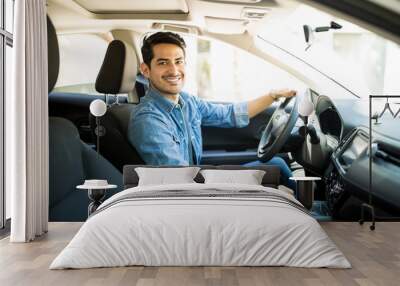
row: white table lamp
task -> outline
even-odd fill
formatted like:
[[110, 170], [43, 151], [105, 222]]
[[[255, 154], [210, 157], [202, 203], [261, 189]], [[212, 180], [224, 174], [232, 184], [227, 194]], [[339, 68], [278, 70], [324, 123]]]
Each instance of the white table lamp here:
[[92, 115], [96, 117], [100, 117], [104, 115], [106, 113], [107, 107], [104, 101], [100, 100], [101, 99], [97, 99], [93, 101], [92, 101], [89, 108]]

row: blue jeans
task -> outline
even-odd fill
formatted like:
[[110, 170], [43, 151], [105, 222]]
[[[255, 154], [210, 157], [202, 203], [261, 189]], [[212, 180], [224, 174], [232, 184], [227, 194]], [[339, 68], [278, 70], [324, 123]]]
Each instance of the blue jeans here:
[[280, 157], [276, 156], [267, 162], [255, 161], [253, 161], [242, 165], [247, 166], [257, 166], [265, 164], [268, 165], [274, 165], [279, 167], [280, 169], [280, 184], [284, 185], [295, 191], [296, 191], [296, 186], [295, 181], [288, 179], [292, 176], [292, 172], [289, 167], [286, 163], [285, 160]]

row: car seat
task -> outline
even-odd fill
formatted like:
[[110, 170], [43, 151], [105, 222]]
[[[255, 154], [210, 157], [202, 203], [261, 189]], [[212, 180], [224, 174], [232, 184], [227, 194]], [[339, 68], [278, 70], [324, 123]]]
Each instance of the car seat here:
[[[140, 99], [144, 94], [147, 86], [142, 77], [137, 76], [138, 70], [138, 62], [136, 54], [133, 48], [128, 44], [120, 40], [115, 40], [110, 43], [106, 52], [104, 60], [98, 75], [95, 86], [97, 91], [106, 95], [114, 95], [126, 93], [132, 95], [133, 92]], [[136, 108], [136, 104], [128, 103], [121, 104], [115, 104], [108, 106], [106, 114], [101, 118], [101, 122], [104, 132], [100, 139], [100, 153], [119, 170], [122, 171], [124, 165], [141, 164], [145, 164], [136, 150], [130, 143], [127, 136], [130, 117], [132, 110]], [[90, 121], [93, 134], [96, 127], [95, 119], [92, 115]]]
[[[82, 184], [87, 179], [107, 179], [109, 183], [118, 185], [118, 188], [108, 192], [106, 198], [122, 189], [122, 174], [110, 163], [81, 140], [77, 129], [74, 124], [65, 118], [55, 117], [49, 117], [49, 221], [84, 221], [87, 217], [87, 210], [89, 202], [88, 196], [86, 191], [76, 190], [76, 186]], [[49, 93], [53, 88], [57, 80], [59, 69], [59, 54], [57, 38], [55, 28], [47, 16], [48, 46], [48, 83]]]

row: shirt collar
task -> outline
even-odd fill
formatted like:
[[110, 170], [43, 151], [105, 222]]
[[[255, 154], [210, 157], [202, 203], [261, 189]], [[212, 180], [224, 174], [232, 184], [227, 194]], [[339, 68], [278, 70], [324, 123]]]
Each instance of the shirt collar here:
[[[159, 91], [152, 87], [150, 87], [147, 93], [148, 96], [154, 99], [159, 106], [169, 113], [172, 112], [172, 111], [176, 105], [175, 103], [161, 95]], [[182, 96], [180, 94], [178, 104], [180, 104], [183, 109], [184, 103], [185, 105], [183, 98], [182, 100]]]

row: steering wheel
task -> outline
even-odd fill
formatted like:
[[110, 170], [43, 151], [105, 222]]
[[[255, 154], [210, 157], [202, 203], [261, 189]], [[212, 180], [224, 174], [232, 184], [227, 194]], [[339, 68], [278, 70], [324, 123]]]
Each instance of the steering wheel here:
[[[264, 130], [263, 130], [261, 138], [259, 142], [257, 153], [259, 160], [264, 162], [268, 161], [273, 158], [274, 155], [278, 153], [288, 139], [295, 125], [299, 115], [298, 112], [298, 105], [300, 96], [293, 97], [287, 98], [282, 102], [279, 105], [275, 110]], [[286, 112], [286, 108], [290, 102], [294, 98], [295, 101], [289, 112]]]

